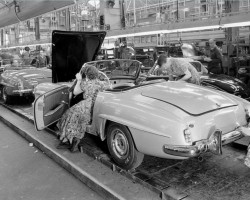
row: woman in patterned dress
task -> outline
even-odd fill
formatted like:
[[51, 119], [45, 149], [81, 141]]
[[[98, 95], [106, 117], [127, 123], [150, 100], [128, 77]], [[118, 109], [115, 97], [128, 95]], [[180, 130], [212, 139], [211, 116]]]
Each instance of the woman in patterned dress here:
[[186, 81], [186, 82], [195, 84], [199, 85], [200, 83], [200, 78], [199, 74], [193, 65], [183, 59], [173, 58], [169, 58], [168, 57], [167, 62], [164, 67], [168, 74], [169, 75], [175, 78], [179, 81]]
[[74, 152], [78, 150], [78, 146], [81, 140], [84, 136], [86, 131], [86, 126], [90, 123], [91, 119], [91, 115], [94, 103], [96, 97], [98, 92], [109, 88], [110, 86], [108, 80], [101, 81], [98, 77], [99, 73], [97, 69], [93, 66], [89, 65], [84, 68], [85, 76], [86, 74], [86, 79], [82, 79], [82, 75], [80, 73], [76, 74], [77, 83], [74, 89], [74, 95], [79, 95], [77, 94], [83, 93], [83, 100], [76, 104], [66, 111], [60, 120], [57, 125], [60, 131], [60, 143], [57, 148], [70, 148], [71, 151]]

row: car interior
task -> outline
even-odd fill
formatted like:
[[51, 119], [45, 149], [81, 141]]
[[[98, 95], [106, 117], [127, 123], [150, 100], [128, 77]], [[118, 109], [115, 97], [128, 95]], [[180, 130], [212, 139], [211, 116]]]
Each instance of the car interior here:
[[[112, 85], [112, 89], [107, 90], [112, 92], [122, 91], [122, 90], [131, 88], [136, 86], [135, 83], [138, 76], [140, 72], [141, 63], [137, 61], [133, 60], [127, 60], [116, 59], [112, 60], [104, 60], [89, 62], [86, 64], [93, 65], [101, 72], [99, 78], [104, 81], [104, 78], [108, 77], [111, 85]], [[71, 106], [77, 103], [82, 100], [82, 96], [84, 95], [80, 94], [76, 96], [72, 95], [70, 106], [71, 104]], [[75, 84], [73, 84], [73, 85], [70, 89], [71, 93], [73, 91]]]
[[140, 72], [141, 64], [139, 61], [131, 60], [113, 59], [115, 60], [103, 60], [99, 61], [91, 62], [88, 64], [93, 64], [98, 70], [106, 75], [109, 79], [112, 86], [112, 90], [119, 89], [124, 89], [126, 88], [135, 86], [135, 82]]
[[201, 64], [202, 66], [201, 62], [197, 61], [193, 61], [189, 63], [192, 64], [198, 72], [201, 72], [202, 70], [202, 68]]

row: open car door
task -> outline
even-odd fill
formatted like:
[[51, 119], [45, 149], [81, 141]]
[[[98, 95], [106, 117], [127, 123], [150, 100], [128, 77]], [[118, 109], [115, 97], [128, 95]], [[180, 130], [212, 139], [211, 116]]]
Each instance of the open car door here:
[[67, 86], [61, 86], [44, 94], [40, 96], [35, 100], [34, 105], [34, 117], [35, 125], [37, 130], [43, 130], [43, 129], [59, 120], [63, 114], [69, 107], [69, 101], [70, 103], [69, 94], [69, 87]]

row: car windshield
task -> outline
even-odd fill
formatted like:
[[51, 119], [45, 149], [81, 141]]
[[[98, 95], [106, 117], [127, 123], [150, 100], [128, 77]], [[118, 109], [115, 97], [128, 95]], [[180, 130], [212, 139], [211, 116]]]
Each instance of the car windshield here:
[[94, 64], [97, 68], [100, 71], [105, 73], [108, 77], [108, 78], [123, 77], [136, 78], [138, 74], [140, 71], [140, 67], [141, 63], [135, 60], [128, 60], [118, 59], [115, 59], [111, 60], [103, 60], [91, 62], [87, 63], [90, 64]]

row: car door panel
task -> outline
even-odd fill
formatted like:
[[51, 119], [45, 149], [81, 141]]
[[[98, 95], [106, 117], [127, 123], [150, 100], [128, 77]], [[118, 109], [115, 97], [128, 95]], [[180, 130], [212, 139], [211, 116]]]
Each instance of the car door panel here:
[[34, 114], [35, 122], [37, 130], [41, 130], [59, 120], [63, 114], [69, 107], [69, 90], [68, 86], [62, 86], [57, 88], [42, 95], [35, 100], [34, 105]]

